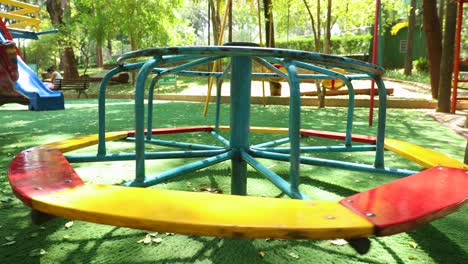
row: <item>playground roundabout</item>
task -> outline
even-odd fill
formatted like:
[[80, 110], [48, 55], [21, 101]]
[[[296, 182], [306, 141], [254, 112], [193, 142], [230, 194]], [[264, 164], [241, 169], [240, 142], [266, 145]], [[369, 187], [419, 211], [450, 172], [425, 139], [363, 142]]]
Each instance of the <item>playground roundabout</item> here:
[[[465, 204], [468, 197], [468, 166], [441, 153], [402, 141], [385, 138], [386, 97], [381, 68], [374, 65], [341, 57], [299, 51], [240, 46], [236, 43], [218, 47], [180, 47], [143, 50], [124, 54], [119, 61], [121, 65], [109, 72], [101, 83], [99, 101], [99, 133], [42, 145], [22, 151], [11, 161], [8, 174], [11, 186], [17, 197], [33, 210], [33, 215], [39, 221], [49, 215], [117, 226], [183, 234], [231, 237], [296, 239], [320, 239], [343, 238], [354, 240], [376, 235], [391, 235], [408, 231], [453, 212]], [[217, 78], [217, 91], [221, 91], [222, 78], [231, 78], [229, 126], [222, 125], [219, 116], [221, 102], [217, 99], [214, 125], [185, 127], [153, 127], [153, 115], [158, 113], [151, 99], [145, 109], [144, 101], [146, 89], [150, 98], [157, 92], [157, 79], [169, 74]], [[299, 86], [302, 80], [340, 79], [349, 89], [349, 104], [344, 132], [326, 131], [302, 128]], [[345, 170], [394, 175], [403, 178], [334, 202], [312, 200], [299, 190], [301, 165], [330, 167], [331, 173]], [[250, 125], [250, 83], [253, 78], [284, 78], [291, 86], [288, 128], [256, 127]], [[106, 132], [106, 118], [105, 97], [108, 80], [117, 73], [139, 69], [135, 90], [135, 129], [131, 131]], [[226, 161], [231, 161], [231, 195], [142, 188], [152, 186], [178, 176], [205, 168]], [[378, 123], [375, 135], [357, 135], [353, 133], [354, 98], [352, 80], [374, 79], [379, 89]], [[135, 160], [135, 178], [120, 185], [85, 184], [70, 164], [77, 162], [110, 162], [123, 160]], [[251, 166], [292, 199], [284, 199], [246, 196], [247, 166]], [[324, 152], [369, 152], [374, 154], [374, 164], [364, 164], [351, 161], [317, 158], [313, 154]], [[152, 160], [193, 158], [198, 160], [150, 176], [146, 175], [145, 164]], [[384, 150], [393, 152], [426, 168], [422, 172], [384, 166]], [[286, 180], [261, 163], [260, 158], [289, 163], [289, 178]], [[110, 153], [106, 146], [108, 141], [127, 141], [134, 143], [134, 151], [126, 153]], [[224, 72], [201, 72], [197, 66], [221, 60], [224, 64]], [[212, 137], [214, 144], [202, 144], [190, 142], [193, 134], [206, 133]], [[329, 139], [335, 144], [309, 146], [300, 140], [309, 137]], [[272, 140], [251, 145], [250, 136], [255, 133], [272, 135]], [[97, 153], [65, 155], [65, 153], [84, 148], [97, 144]], [[161, 139], [163, 135], [183, 134], [184, 142]], [[156, 145], [172, 148], [166, 151], [148, 151], [146, 145]], [[286, 69], [286, 73], [277, 69], [273, 64], [280, 64]], [[346, 73], [331, 70], [332, 66], [345, 69]], [[125, 62], [132, 59], [140, 59], [140, 62]]]

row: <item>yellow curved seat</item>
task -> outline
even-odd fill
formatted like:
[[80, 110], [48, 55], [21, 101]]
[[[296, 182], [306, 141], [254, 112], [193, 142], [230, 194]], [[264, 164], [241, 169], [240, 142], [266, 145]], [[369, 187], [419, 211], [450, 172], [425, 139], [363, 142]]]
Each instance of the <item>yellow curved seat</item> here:
[[[333, 90], [337, 90], [345, 86], [344, 82], [342, 80], [334, 79], [332, 80], [322, 80], [321, 82], [323, 87], [327, 89]], [[346, 73], [343, 69], [337, 68], [333, 68], [330, 70], [344, 74]]]

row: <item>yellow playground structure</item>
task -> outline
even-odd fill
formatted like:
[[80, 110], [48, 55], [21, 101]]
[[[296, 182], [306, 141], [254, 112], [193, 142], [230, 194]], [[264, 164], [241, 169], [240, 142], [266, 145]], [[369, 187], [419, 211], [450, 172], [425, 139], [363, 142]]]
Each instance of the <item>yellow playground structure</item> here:
[[0, 0], [0, 4], [4, 4], [13, 7], [14, 11], [0, 11], [0, 17], [3, 18], [9, 19], [9, 23], [8, 27], [16, 29], [23, 29], [28, 27], [32, 27], [37, 31], [39, 31], [40, 22], [39, 13], [39, 7], [35, 5], [13, 0]]

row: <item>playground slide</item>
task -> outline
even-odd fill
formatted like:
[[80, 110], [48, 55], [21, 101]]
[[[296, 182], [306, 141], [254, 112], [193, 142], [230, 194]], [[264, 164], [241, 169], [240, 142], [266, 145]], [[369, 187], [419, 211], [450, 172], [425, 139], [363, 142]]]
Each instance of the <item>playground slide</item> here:
[[[64, 98], [62, 92], [58, 91], [52, 91], [46, 88], [42, 81], [38, 77], [34, 71], [18, 56], [17, 60], [18, 66], [19, 78], [14, 85], [16, 90], [28, 97], [30, 101], [29, 106], [29, 110], [60, 110], [64, 109]], [[0, 33], [0, 43], [6, 41]]]
[[30, 99], [29, 110], [64, 110], [64, 100], [63, 93], [59, 91], [52, 91], [45, 87], [44, 83], [40, 80], [33, 70], [29, 68], [29, 67], [22, 59], [18, 57], [18, 63], [19, 79], [15, 83], [15, 89], [23, 94]]

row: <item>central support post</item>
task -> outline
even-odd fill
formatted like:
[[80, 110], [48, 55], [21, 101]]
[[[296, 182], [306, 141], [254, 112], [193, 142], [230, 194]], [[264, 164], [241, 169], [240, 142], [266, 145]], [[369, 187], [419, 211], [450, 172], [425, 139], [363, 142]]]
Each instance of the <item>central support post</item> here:
[[230, 147], [233, 152], [233, 156], [231, 160], [232, 169], [231, 186], [231, 193], [238, 195], [246, 195], [247, 175], [247, 163], [242, 157], [242, 152], [249, 150], [250, 103], [251, 89], [252, 58], [245, 56], [236, 56], [232, 58], [232, 66], [230, 94], [231, 94], [230, 115]]

